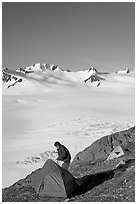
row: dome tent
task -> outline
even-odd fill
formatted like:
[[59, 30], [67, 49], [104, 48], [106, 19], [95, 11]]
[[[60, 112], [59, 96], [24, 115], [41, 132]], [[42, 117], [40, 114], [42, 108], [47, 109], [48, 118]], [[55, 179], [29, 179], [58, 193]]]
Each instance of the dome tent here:
[[75, 179], [70, 172], [62, 168], [52, 160], [50, 159], [48, 159], [45, 163], [43, 167], [35, 174], [32, 176], [30, 184], [35, 190], [39, 196], [43, 196], [58, 197], [67, 198], [78, 186], [78, 185]]
[[114, 148], [114, 149], [110, 154], [107, 159], [108, 161], [113, 159], [116, 158], [117, 158], [124, 155], [124, 148], [123, 150], [122, 146], [118, 145], [118, 146]]

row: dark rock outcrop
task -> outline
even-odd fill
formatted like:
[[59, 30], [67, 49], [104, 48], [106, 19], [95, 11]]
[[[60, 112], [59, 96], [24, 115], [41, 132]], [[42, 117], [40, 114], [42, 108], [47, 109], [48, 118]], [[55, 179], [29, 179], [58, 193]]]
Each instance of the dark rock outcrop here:
[[135, 148], [134, 144], [135, 138], [135, 127], [130, 128], [130, 129], [115, 133], [108, 136], [105, 136], [91, 144], [91, 145], [81, 152], [76, 155], [71, 165], [73, 166], [74, 165], [78, 163], [84, 162], [88, 162], [89, 161], [94, 163], [96, 162], [105, 160], [113, 150], [115, 145], [116, 146], [121, 145], [125, 150], [127, 153], [131, 151], [133, 152]]
[[100, 82], [101, 80], [105, 80], [105, 79], [101, 77], [96, 74], [94, 74], [92, 75], [83, 82], [87, 83], [85, 82], [91, 82], [91, 83], [96, 81]]
[[20, 76], [16, 76], [15, 74], [15, 77], [13, 73], [12, 75], [12, 71], [10, 74], [10, 72], [7, 68], [3, 70], [2, 73], [2, 80], [3, 84], [7, 85], [7, 88], [9, 88], [13, 86], [19, 82], [19, 83], [23, 81], [23, 78], [20, 78]]

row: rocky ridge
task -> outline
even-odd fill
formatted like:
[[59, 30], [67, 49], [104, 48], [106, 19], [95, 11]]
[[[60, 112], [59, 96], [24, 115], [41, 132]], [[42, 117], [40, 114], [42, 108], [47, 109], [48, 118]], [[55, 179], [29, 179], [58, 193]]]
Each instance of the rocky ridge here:
[[122, 146], [124, 150], [127, 154], [134, 151], [135, 149], [135, 127], [130, 128], [130, 129], [119, 132], [114, 133], [110, 135], [102, 137], [102, 138], [96, 141], [84, 150], [76, 155], [72, 163], [72, 166], [83, 162], [90, 162], [94, 163], [106, 160], [110, 153], [113, 151], [114, 147], [118, 146], [118, 145]]
[[[79, 183], [79, 187], [76, 192], [73, 192], [67, 201], [78, 202], [84, 202], [82, 201], [90, 202], [94, 202], [98, 201], [107, 202], [105, 201], [112, 202], [128, 202], [126, 201], [135, 202], [135, 139], [135, 127], [131, 127], [133, 128], [116, 133], [106, 136], [96, 141], [83, 151], [76, 155], [73, 161], [71, 166], [70, 171], [76, 178]], [[8, 188], [3, 189], [2, 196], [3, 202], [25, 202], [23, 201], [31, 202], [39, 202], [64, 201], [60, 198], [40, 197], [36, 194], [35, 190], [29, 185], [29, 179], [31, 179], [31, 175], [40, 169], [38, 169], [29, 175], [25, 178], [20, 180]], [[125, 154], [121, 157], [108, 161], [106, 159], [108, 155], [112, 150], [114, 145], [120, 145], [125, 148]]]

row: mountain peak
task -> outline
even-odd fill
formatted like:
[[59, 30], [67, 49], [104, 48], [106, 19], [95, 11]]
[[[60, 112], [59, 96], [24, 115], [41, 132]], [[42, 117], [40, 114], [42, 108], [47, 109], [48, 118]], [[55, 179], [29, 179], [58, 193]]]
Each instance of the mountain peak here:
[[88, 71], [88, 72], [92, 72], [92, 74], [94, 74], [98, 73], [97, 69], [93, 68], [95, 67], [90, 67]]
[[129, 68], [125, 68], [121, 70], [115, 73], [130, 73]]

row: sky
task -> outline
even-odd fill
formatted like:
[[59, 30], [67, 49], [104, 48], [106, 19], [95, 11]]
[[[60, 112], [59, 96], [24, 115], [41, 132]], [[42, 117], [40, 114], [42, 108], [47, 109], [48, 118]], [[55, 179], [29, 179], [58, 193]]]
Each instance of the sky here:
[[24, 67], [39, 62], [59, 65], [62, 69], [70, 69], [75, 71], [88, 69], [89, 67], [93, 66], [101, 71], [115, 71], [127, 67], [131, 69], [135, 68], [135, 2], [63, 2], [43, 2], [39, 3], [33, 2], [2, 2], [2, 64], [3, 68], [7, 68], [15, 70], [19, 67]]

